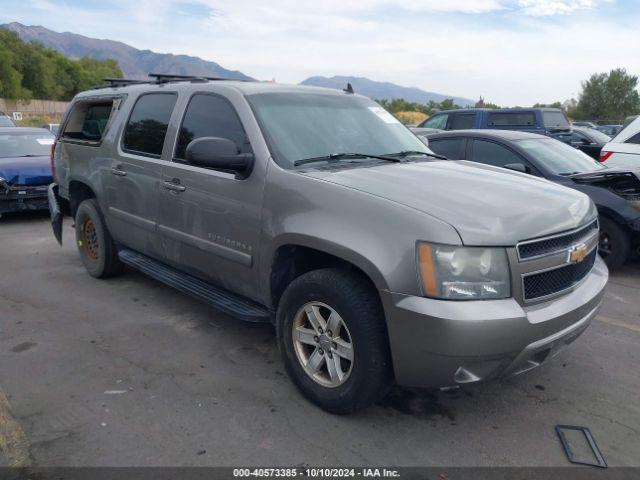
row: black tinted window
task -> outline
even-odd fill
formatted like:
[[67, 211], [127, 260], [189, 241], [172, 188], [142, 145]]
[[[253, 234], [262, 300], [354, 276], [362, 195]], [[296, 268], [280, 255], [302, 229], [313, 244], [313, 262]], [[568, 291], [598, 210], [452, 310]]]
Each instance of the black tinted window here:
[[234, 141], [241, 153], [247, 153], [250, 149], [249, 142], [239, 119], [232, 105], [225, 99], [216, 95], [196, 94], [190, 101], [180, 130], [178, 142], [175, 154], [176, 159], [184, 160], [187, 146], [192, 140], [203, 137], [220, 137]]
[[488, 126], [534, 126], [536, 122], [535, 119], [535, 114], [532, 112], [505, 112], [501, 113], [489, 113], [488, 118]]
[[500, 167], [504, 167], [505, 165], [517, 163], [524, 163], [522, 159], [515, 153], [509, 149], [496, 143], [480, 140], [474, 140], [471, 160], [477, 162]]
[[464, 159], [463, 147], [465, 140], [461, 138], [452, 139], [430, 140], [428, 146], [432, 151], [449, 159]]
[[638, 144], [640, 144], [640, 133], [638, 133], [627, 140], [625, 143]]
[[447, 130], [453, 130], [472, 129], [475, 127], [475, 123], [476, 113], [466, 113], [464, 114], [455, 114], [451, 116]]
[[161, 155], [169, 121], [177, 98], [175, 94], [162, 94], [147, 94], [139, 98], [133, 109], [124, 133], [124, 148], [134, 152], [157, 157]]

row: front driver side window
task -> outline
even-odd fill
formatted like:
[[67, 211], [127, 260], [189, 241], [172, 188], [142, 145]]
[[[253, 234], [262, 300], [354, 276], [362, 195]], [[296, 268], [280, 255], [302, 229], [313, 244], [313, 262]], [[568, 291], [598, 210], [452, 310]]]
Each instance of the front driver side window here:
[[474, 140], [473, 145], [471, 160], [475, 162], [501, 167], [506, 165], [519, 163], [524, 165], [528, 165], [518, 154], [505, 147], [493, 142], [481, 140]]
[[186, 158], [186, 148], [191, 141], [202, 137], [219, 137], [229, 139], [236, 143], [239, 153], [250, 153], [251, 149], [247, 136], [233, 107], [228, 100], [220, 96], [211, 94], [196, 94], [191, 99], [187, 108], [180, 130], [174, 160], [184, 162]]
[[448, 117], [448, 114], [436, 114], [428, 119], [422, 123], [421, 127], [426, 128], [431, 128], [444, 130], [445, 129]]

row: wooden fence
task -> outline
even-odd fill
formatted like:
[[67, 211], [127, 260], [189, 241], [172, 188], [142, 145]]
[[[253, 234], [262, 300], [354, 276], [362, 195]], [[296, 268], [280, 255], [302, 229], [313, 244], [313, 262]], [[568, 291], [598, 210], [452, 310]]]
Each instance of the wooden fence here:
[[27, 117], [34, 116], [61, 116], [65, 112], [69, 102], [46, 100], [33, 100], [26, 102], [4, 99], [0, 99], [0, 110], [9, 116], [12, 116], [14, 112], [21, 112], [23, 116]]

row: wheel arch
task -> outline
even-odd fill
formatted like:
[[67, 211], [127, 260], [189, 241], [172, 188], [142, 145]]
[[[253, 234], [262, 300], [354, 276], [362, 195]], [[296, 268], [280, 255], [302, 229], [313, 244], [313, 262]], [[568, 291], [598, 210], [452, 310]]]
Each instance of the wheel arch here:
[[388, 288], [383, 275], [374, 264], [357, 252], [345, 247], [331, 243], [324, 244], [321, 248], [314, 244], [317, 239], [307, 238], [303, 236], [293, 236], [285, 239], [275, 247], [270, 257], [271, 259], [269, 271], [267, 276], [269, 297], [273, 309], [277, 310], [280, 299], [286, 288], [294, 279], [307, 272], [323, 268], [342, 268], [356, 272], [369, 282], [379, 296], [377, 290]]

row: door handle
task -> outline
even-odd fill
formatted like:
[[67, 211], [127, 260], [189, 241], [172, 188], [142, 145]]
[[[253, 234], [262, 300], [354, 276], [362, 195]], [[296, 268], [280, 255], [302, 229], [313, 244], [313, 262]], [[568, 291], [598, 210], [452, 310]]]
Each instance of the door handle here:
[[116, 166], [118, 167], [111, 168], [111, 173], [116, 176], [126, 176], [127, 174], [128, 173], [120, 169], [122, 167], [120, 166]]
[[163, 187], [171, 191], [178, 192], [184, 192], [186, 189], [186, 187], [175, 182], [165, 181], [163, 183]]

